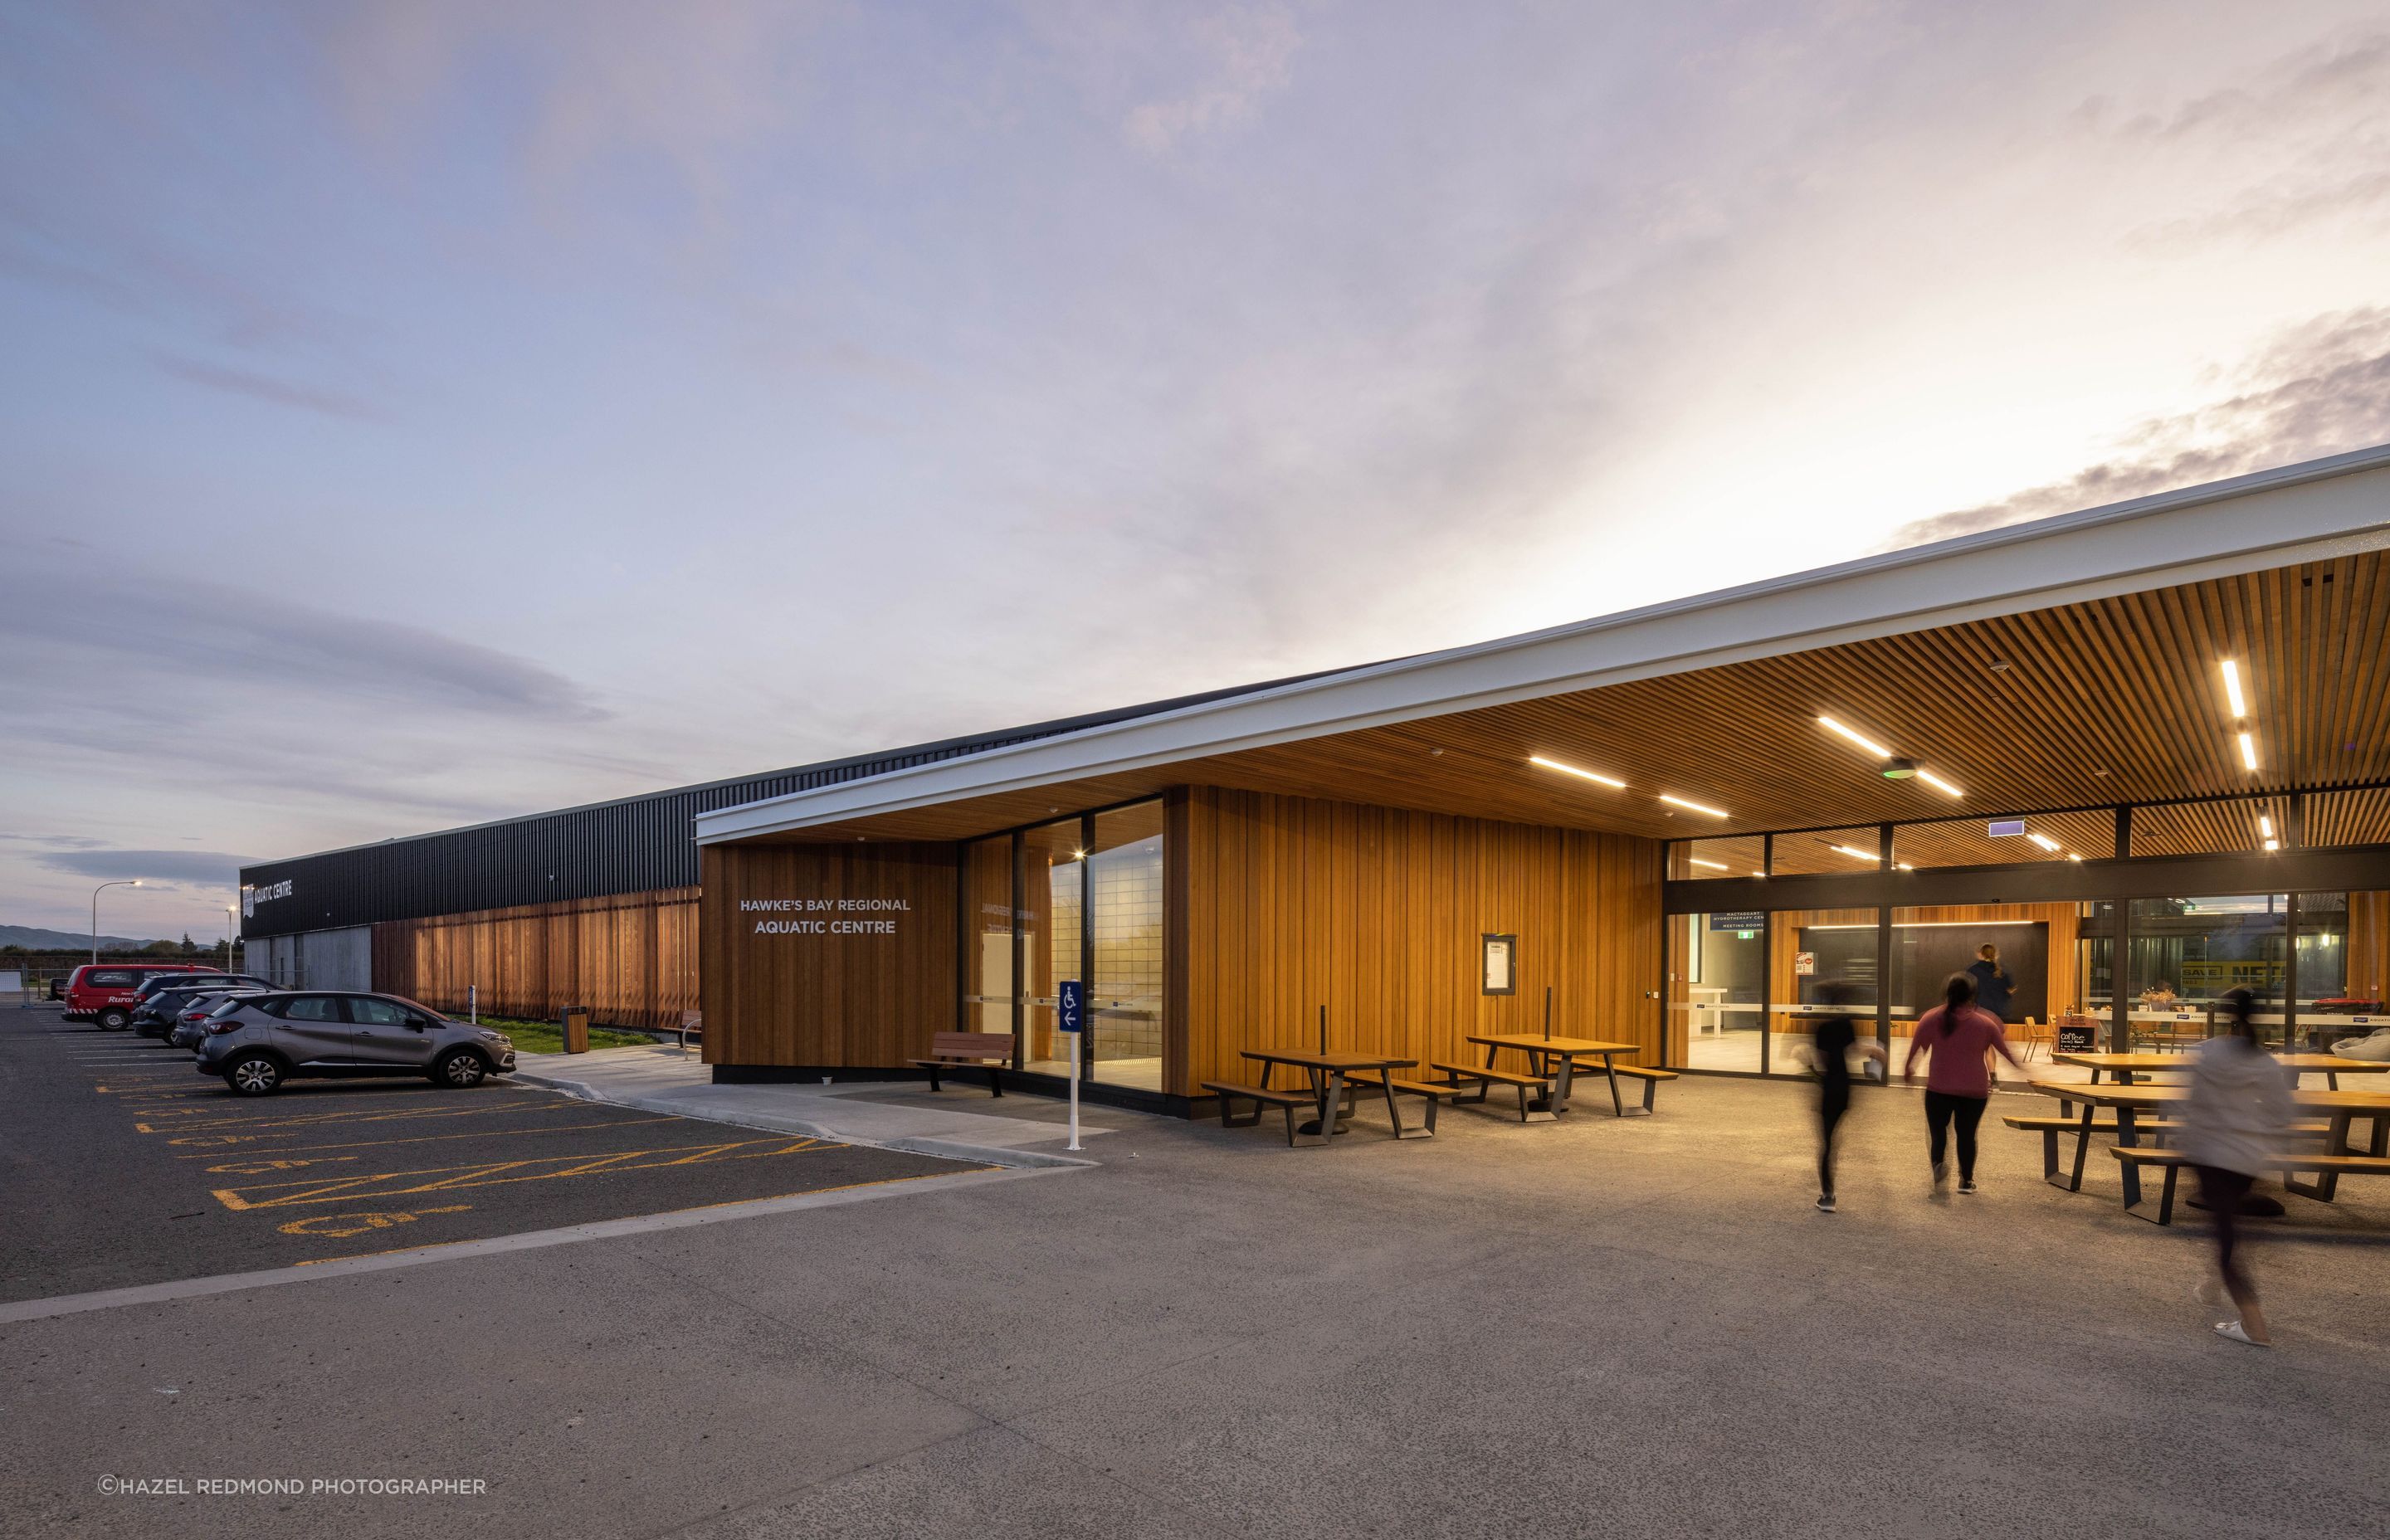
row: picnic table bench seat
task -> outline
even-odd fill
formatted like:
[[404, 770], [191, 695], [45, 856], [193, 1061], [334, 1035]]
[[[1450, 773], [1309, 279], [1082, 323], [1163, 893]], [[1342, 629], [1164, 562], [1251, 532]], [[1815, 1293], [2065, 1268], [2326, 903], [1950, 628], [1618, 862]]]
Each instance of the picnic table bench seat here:
[[942, 1090], [942, 1073], [957, 1070], [985, 1070], [993, 1097], [1002, 1097], [1001, 1073], [1010, 1063], [1015, 1039], [1012, 1033], [939, 1033], [932, 1035], [931, 1057], [910, 1059], [910, 1065], [927, 1070], [932, 1092]]
[[1642, 1083], [1641, 1110], [1647, 1114], [1654, 1111], [1655, 1096], [1658, 1084], [1679, 1078], [1679, 1072], [1662, 1069], [1627, 1065], [1613, 1065], [1610, 1072], [1614, 1075], [1637, 1080]]
[[[1206, 1081], [1200, 1083], [1201, 1089], [1214, 1093], [1219, 1099], [1223, 1127], [1257, 1126], [1266, 1107], [1279, 1107], [1284, 1113], [1288, 1142], [1291, 1148], [1296, 1140], [1295, 1111], [1315, 1106], [1314, 1097], [1308, 1091], [1264, 1088], [1226, 1082]], [[1234, 1105], [1239, 1099], [1254, 1103], [1250, 1116], [1234, 1116]]]
[[[1551, 1082], [1544, 1076], [1503, 1071], [1487, 1066], [1472, 1065], [1430, 1060], [1427, 1068], [1446, 1074], [1446, 1090], [1457, 1092], [1466, 1089], [1470, 1082], [1476, 1084], [1476, 1096], [1466, 1099], [1484, 1103], [1497, 1083], [1516, 1088], [1522, 1123], [1556, 1120], [1556, 1114], [1548, 1108]], [[1546, 1109], [1539, 1110], [1531, 1106], [1531, 1092], [1546, 1098]]]
[[1420, 1127], [1398, 1129], [1397, 1137], [1432, 1137], [1437, 1126], [1438, 1110], [1443, 1103], [1458, 1099], [1462, 1088], [1453, 1084], [1425, 1082], [1394, 1077], [1388, 1073], [1363, 1071], [1347, 1076], [1347, 1084], [1373, 1090], [1391, 1090], [1396, 1094], [1423, 1098], [1427, 1104]]
[[[2281, 1174], [2285, 1190], [2329, 1202], [2337, 1178], [2343, 1175], [2390, 1175], [2390, 1157], [2351, 1154], [2287, 1152], [2270, 1159], [2268, 1168]], [[2154, 1213], [2147, 1202], [2127, 1200], [2127, 1212], [2163, 1226], [2171, 1223], [2180, 1172], [2194, 1161], [2180, 1149], [2140, 1147], [2111, 1147], [2111, 1153], [2125, 1167], [2136, 1170], [2157, 1168], [2165, 1173]], [[2313, 1184], [2296, 1180], [2299, 1173], [2314, 1173], [2319, 1179]]]

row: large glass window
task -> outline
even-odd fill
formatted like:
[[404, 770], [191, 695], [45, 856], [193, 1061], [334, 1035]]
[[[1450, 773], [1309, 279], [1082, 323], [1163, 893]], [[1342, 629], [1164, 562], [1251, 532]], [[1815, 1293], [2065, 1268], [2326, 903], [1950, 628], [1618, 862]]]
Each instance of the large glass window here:
[[2255, 853], [2282, 847], [2287, 840], [2288, 797], [2226, 800], [2137, 807], [2131, 812], [2130, 853], [2134, 857], [2217, 853]]
[[1097, 815], [1087, 857], [1093, 905], [1093, 972], [1089, 992], [1091, 1079], [1156, 1090], [1163, 1088], [1163, 830], [1162, 803], [1151, 802]]
[[1677, 841], [1670, 843], [1668, 875], [1671, 879], [1687, 879], [1762, 877], [1768, 875], [1764, 867], [1765, 841], [1762, 836], [1749, 835]]
[[1853, 828], [1776, 835], [1773, 840], [1771, 875], [1841, 874], [1864, 873], [1880, 867], [1882, 828], [1871, 825]]
[[2114, 811], [2103, 808], [2090, 811], [1995, 819], [1978, 817], [1898, 825], [1895, 828], [1894, 852], [1897, 865], [1912, 869], [2059, 862], [2073, 859], [2103, 859], [2114, 855]]
[[[1873, 908], [1776, 911], [1771, 914], [1766, 1071], [1774, 1075], [1806, 1075], [1812, 1068], [1808, 1048], [1816, 1021], [1833, 1013], [1848, 1013], [1870, 1020], [1877, 1012], [1879, 911]], [[1873, 1035], [1863, 1024], [1861, 1037]]]
[[1695, 1069], [1755, 1072], [1762, 1070], [1766, 991], [1767, 914], [1755, 912], [1677, 915], [1670, 918], [1670, 1061]]
[[[2087, 979], [2093, 950], [2086, 932], [2102, 927], [2101, 905], [2058, 902], [2028, 905], [1973, 905], [1895, 909], [1891, 947], [1890, 1028], [1893, 1066], [1896, 1072], [1906, 1056], [1915, 1022], [1943, 1001], [1950, 976], [1968, 972], [1978, 985], [1979, 999], [2003, 1020], [2011, 1046], [2038, 1078], [2088, 1080], [2089, 1071], [2054, 1063], [2055, 1028], [2061, 1019], [2085, 1017], [2105, 988], [2105, 953], [2101, 954], [2099, 980]], [[2013, 1080], [2017, 1072], [2002, 1065], [2002, 1075]]]
[[1025, 956], [1022, 1065], [1025, 1070], [1061, 1076], [1069, 1073], [1070, 1046], [1056, 1027], [1057, 982], [1065, 979], [1081, 979], [1082, 900], [1085, 851], [1082, 845], [1082, 819], [1074, 817], [1026, 830], [1022, 837], [1022, 905], [1019, 919]]
[[965, 950], [964, 1031], [996, 1033], [1014, 1033], [1015, 928], [1013, 891], [1013, 839], [1009, 834], [968, 843], [963, 850], [963, 875]]
[[2287, 950], [2285, 894], [2133, 900], [2129, 918], [2128, 1010], [2132, 1046], [2136, 1052], [2190, 1047], [2214, 1032], [2215, 1004], [2229, 988], [2246, 987], [2255, 995], [2261, 1038], [2274, 1046], [2281, 1044]]
[[2301, 844], [2309, 848], [2390, 843], [2390, 788], [2373, 788], [2365, 789], [2311, 794], [2305, 799]]
[[2298, 894], [2294, 987], [2297, 997], [2291, 1038], [2301, 1048], [2328, 1052], [2338, 1040], [2364, 1037], [2390, 1022], [2384, 989], [2390, 975], [2390, 892], [2376, 890], [2342, 892], [2310, 892]]

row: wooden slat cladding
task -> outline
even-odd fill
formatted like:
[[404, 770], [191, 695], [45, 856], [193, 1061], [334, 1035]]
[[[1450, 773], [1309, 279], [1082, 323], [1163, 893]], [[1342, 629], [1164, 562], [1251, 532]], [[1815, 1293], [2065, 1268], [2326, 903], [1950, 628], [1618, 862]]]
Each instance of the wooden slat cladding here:
[[2390, 1000], [2390, 891], [2360, 891], [2348, 893], [2345, 985], [2349, 995], [2376, 1002]]
[[373, 927], [374, 986], [457, 1014], [467, 1009], [469, 985], [476, 988], [482, 1014], [527, 1020], [555, 1020], [566, 1006], [587, 1006], [598, 1023], [657, 1029], [675, 1027], [698, 1000], [698, 890], [677, 889], [379, 923]]
[[[954, 1029], [957, 1007], [958, 847], [948, 845], [812, 846], [752, 844], [706, 847], [701, 853], [705, 1061], [739, 1065], [897, 1067], [928, 1051], [932, 1033]], [[842, 922], [890, 922], [889, 930], [843, 931]], [[817, 920], [818, 933], [783, 929]], [[896, 903], [904, 908], [840, 906]]]
[[[1983, 815], [2390, 781], [2390, 556], [2365, 555], [1877, 638], [926, 808], [816, 832], [814, 837], [960, 838], [1036, 819], [1047, 805], [1097, 806], [1189, 782], [1530, 824], [1679, 838], [1840, 823], [1913, 822], [1979, 810]], [[1920, 780], [1886, 781], [1868, 756], [1818, 727], [1818, 714], [1832, 714], [1964, 789], [1956, 802]], [[2255, 774], [2242, 767], [2217, 664], [2227, 657], [2241, 665], [2260, 760]], [[1628, 781], [1623, 792], [1528, 764], [1536, 752]], [[1722, 821], [1657, 802], [1667, 791], [1728, 811]]]
[[[1651, 841], [1200, 787], [1173, 799], [1170, 818], [1172, 1017], [1186, 1034], [1170, 1089], [1191, 1096], [1197, 1081], [1250, 1075], [1242, 1047], [1315, 1044], [1322, 1005], [1334, 1046], [1438, 1059], [1470, 1055], [1469, 1032], [1541, 1030], [1545, 985], [1554, 987], [1556, 1032], [1638, 1042], [1654, 1063], [1661, 1046], [1659, 1001], [1644, 997], [1660, 983], [1660, 847]], [[1480, 992], [1480, 936], [1490, 931], [1519, 936], [1517, 995], [1489, 997]]]
[[2304, 844], [2313, 847], [2390, 843], [2390, 788], [2375, 788], [2359, 790], [2327, 792], [2306, 797], [2304, 812]]
[[2131, 852], [2136, 857], [2148, 856], [2261, 852], [2264, 840], [2262, 819], [2269, 820], [2278, 839], [2287, 838], [2289, 797], [2273, 797], [2137, 808], [2132, 814]]

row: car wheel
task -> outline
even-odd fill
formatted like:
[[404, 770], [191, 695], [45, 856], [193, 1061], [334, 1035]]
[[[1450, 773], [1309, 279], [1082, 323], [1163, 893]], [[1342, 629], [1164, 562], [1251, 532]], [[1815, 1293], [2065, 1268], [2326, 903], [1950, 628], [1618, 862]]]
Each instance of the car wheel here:
[[109, 1007], [99, 1012], [96, 1018], [98, 1026], [105, 1031], [122, 1031], [128, 1025], [130, 1018], [128, 1012], [119, 1007]]
[[487, 1074], [487, 1066], [478, 1054], [468, 1048], [456, 1048], [443, 1054], [432, 1066], [431, 1078], [436, 1084], [454, 1088], [470, 1088], [479, 1084]]
[[266, 1096], [279, 1089], [285, 1078], [281, 1065], [267, 1053], [251, 1053], [236, 1059], [226, 1066], [223, 1076], [234, 1093], [245, 1096]]

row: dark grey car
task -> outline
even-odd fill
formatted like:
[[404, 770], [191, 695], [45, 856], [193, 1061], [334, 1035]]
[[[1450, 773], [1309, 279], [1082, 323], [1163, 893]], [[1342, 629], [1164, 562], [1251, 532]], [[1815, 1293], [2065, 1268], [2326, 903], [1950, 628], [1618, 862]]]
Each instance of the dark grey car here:
[[270, 1094], [296, 1076], [425, 1075], [444, 1087], [468, 1088], [515, 1067], [513, 1045], [500, 1033], [448, 1019], [414, 1001], [390, 995], [340, 991], [287, 991], [226, 999], [207, 1020], [195, 1062], [200, 1073], [222, 1076], [237, 1094], [254, 1096]]
[[203, 996], [236, 990], [271, 990], [276, 987], [268, 979], [240, 974], [210, 974], [170, 979], [164, 975], [143, 985], [131, 1019], [132, 1027], [138, 1035], [170, 1040], [174, 1027], [184, 1011]]
[[172, 1047], [195, 1051], [205, 1037], [205, 1020], [228, 999], [276, 992], [276, 986], [267, 985], [190, 993], [185, 999], [169, 1025], [165, 1042]]

